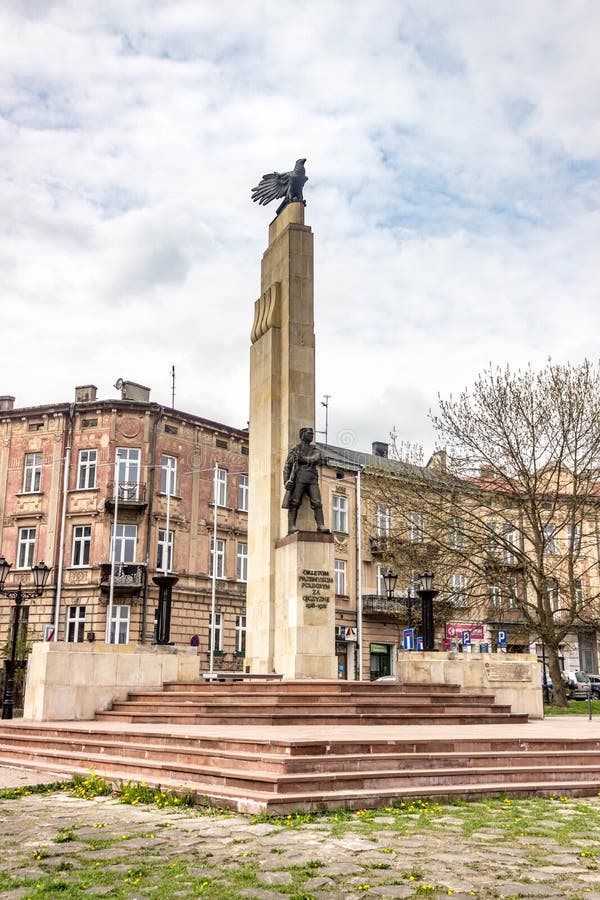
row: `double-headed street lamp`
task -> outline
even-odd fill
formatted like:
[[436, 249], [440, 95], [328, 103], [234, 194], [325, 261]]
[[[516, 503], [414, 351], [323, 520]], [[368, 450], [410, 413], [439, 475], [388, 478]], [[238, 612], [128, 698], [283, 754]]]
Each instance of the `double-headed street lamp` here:
[[34, 581], [34, 591], [23, 591], [21, 580], [16, 589], [6, 589], [5, 585], [8, 574], [12, 566], [4, 557], [0, 555], [0, 594], [6, 596], [15, 601], [10, 658], [5, 660], [5, 680], [2, 705], [2, 719], [12, 719], [14, 704], [14, 679], [16, 664], [17, 643], [20, 623], [22, 601], [41, 596], [48, 580], [50, 569], [44, 562], [40, 562], [31, 569]]
[[433, 589], [433, 584], [434, 574], [428, 571], [426, 571], [419, 575], [419, 586], [416, 591], [421, 599], [422, 619], [423, 647], [423, 651], [430, 651], [434, 650], [434, 629], [433, 600], [440, 592]]

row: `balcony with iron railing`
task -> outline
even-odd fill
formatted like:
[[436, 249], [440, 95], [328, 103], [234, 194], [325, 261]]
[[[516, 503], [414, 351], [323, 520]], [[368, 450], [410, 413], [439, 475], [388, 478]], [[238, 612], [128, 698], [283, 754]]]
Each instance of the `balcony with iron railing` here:
[[402, 596], [390, 598], [382, 595], [371, 595], [367, 594], [362, 596], [362, 609], [363, 615], [382, 615], [393, 616], [401, 618], [407, 618], [418, 606], [419, 602], [417, 598]]
[[[139, 563], [121, 563], [115, 563], [114, 570], [114, 592], [122, 595], [125, 594], [138, 593], [144, 586], [145, 582], [146, 568], [145, 564]], [[109, 562], [104, 562], [100, 564], [100, 586], [103, 591], [110, 590], [112, 564]]]
[[115, 489], [115, 482], [108, 483], [108, 495], [104, 504], [108, 510], [113, 510], [117, 501], [119, 507], [133, 509], [140, 511], [146, 508], [147, 504], [146, 499], [146, 484], [138, 482], [118, 482]]

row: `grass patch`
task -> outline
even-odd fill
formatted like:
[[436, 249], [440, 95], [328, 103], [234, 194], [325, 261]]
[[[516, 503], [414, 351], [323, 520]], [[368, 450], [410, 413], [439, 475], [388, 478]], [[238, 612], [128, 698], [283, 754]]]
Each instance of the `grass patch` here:
[[[589, 708], [587, 700], [570, 700], [568, 703], [568, 708], [564, 708], [554, 707], [550, 705], [544, 705], [544, 716], [578, 715], [585, 716], [589, 715]], [[600, 700], [592, 700], [591, 705], [592, 715], [600, 715]]]

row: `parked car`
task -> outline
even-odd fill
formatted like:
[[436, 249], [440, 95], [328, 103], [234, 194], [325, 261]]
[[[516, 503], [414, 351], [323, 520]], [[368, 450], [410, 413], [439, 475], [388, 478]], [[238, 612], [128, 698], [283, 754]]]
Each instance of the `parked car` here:
[[600, 699], [600, 675], [593, 673], [586, 673], [591, 685], [592, 696], [596, 699]]
[[578, 700], [587, 699], [592, 689], [592, 684], [588, 676], [584, 673], [580, 671], [564, 671], [562, 675], [567, 685], [568, 691], [568, 695], [570, 699]]

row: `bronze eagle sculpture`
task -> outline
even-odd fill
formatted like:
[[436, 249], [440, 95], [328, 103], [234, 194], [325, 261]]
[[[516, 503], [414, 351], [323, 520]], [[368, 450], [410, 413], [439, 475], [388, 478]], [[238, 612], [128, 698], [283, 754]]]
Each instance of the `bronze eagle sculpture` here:
[[280, 213], [287, 204], [294, 201], [305, 203], [303, 196], [303, 186], [308, 179], [306, 175], [304, 166], [306, 158], [297, 160], [292, 171], [284, 173], [276, 172], [265, 174], [258, 185], [252, 189], [252, 200], [264, 206], [274, 199], [284, 197], [283, 201], [277, 209], [276, 216]]

